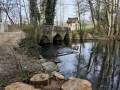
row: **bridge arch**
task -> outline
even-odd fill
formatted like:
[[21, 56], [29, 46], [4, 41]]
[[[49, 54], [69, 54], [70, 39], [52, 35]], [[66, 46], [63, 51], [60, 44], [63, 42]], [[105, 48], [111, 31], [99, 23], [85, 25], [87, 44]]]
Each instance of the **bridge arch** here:
[[61, 35], [60, 34], [56, 34], [53, 38], [53, 42], [60, 41], [64, 40], [63, 39]]

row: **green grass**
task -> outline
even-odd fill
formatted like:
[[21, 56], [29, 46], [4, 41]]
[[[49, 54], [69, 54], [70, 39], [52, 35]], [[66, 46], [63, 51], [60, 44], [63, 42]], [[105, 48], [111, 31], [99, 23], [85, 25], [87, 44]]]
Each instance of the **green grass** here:
[[86, 25], [85, 28], [93, 28], [95, 26], [92, 24], [88, 25]]

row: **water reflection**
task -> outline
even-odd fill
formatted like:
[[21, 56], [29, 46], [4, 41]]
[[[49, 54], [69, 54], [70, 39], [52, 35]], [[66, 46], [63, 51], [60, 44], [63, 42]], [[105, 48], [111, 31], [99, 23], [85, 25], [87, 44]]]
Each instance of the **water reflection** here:
[[118, 90], [120, 89], [119, 85], [120, 73], [120, 57], [119, 55], [120, 51], [119, 46], [119, 42], [115, 41], [111, 42], [99, 41], [101, 42], [89, 42], [77, 44], [76, 47], [80, 47], [78, 48], [80, 49], [76, 50], [80, 52], [78, 54], [74, 54], [63, 56], [57, 57], [63, 62], [58, 64], [58, 65], [60, 69], [60, 73], [67, 77], [66, 78], [70, 76], [74, 76], [74, 77], [86, 79], [92, 82], [93, 88], [95, 90]]
[[58, 64], [59, 70], [60, 68], [60, 73], [64, 75], [66, 78], [70, 76], [71, 76], [75, 77], [89, 80], [92, 84], [93, 86], [93, 90], [120, 90], [120, 85], [119, 87], [120, 79], [120, 42], [116, 41], [91, 41], [87, 42], [73, 43], [68, 47], [64, 47], [66, 46], [56, 49], [56, 52], [60, 52], [67, 53], [71, 51], [74, 51], [74, 53], [70, 53], [67, 55], [57, 57], [62, 61], [62, 62]]

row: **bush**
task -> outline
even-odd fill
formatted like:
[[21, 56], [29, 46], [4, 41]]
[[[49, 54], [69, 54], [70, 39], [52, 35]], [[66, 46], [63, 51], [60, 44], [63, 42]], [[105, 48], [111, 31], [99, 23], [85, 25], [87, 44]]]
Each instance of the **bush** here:
[[26, 36], [26, 37], [30, 37], [33, 38], [34, 36], [35, 31], [31, 25], [29, 23], [28, 25], [24, 25], [22, 28], [23, 32], [25, 32]]

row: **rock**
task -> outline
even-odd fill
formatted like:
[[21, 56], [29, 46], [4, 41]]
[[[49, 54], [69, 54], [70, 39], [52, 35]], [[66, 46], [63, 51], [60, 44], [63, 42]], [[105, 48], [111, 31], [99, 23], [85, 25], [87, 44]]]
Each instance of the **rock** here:
[[59, 63], [62, 62], [58, 59], [54, 60], [55, 63]]
[[71, 78], [71, 79], [62, 85], [61, 89], [64, 90], [92, 90], [91, 83], [89, 81], [81, 79], [73, 78]]
[[46, 62], [42, 64], [44, 68], [48, 71], [53, 72], [54, 71], [58, 71], [58, 69], [57, 65], [53, 62]]
[[41, 55], [38, 57], [41, 59], [43, 59], [43, 56]]
[[6, 87], [5, 86], [5, 90], [35, 90], [35, 88], [33, 86], [25, 84], [26, 83], [19, 82], [15, 82], [17, 83], [12, 83], [12, 84]]
[[49, 81], [49, 75], [47, 74], [42, 73], [38, 74], [35, 74], [30, 80], [30, 82], [40, 82]]
[[45, 63], [46, 61], [46, 59], [40, 59], [40, 63]]
[[68, 77], [68, 80], [75, 79], [77, 78], [72, 77]]
[[56, 78], [64, 80], [66, 78], [64, 76], [57, 72], [55, 73], [54, 74], [54, 75]]

